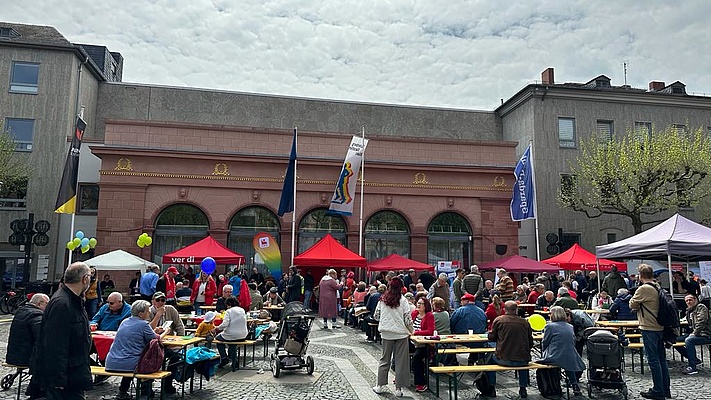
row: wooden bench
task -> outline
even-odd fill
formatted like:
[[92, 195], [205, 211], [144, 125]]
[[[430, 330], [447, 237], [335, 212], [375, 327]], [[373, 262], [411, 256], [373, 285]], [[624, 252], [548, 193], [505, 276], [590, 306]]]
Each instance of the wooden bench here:
[[493, 347], [476, 348], [462, 347], [451, 349], [439, 349], [438, 352], [440, 354], [459, 354], [480, 353], [493, 353], [496, 349]]
[[131, 372], [124, 372], [106, 371], [105, 367], [95, 366], [91, 366], [91, 375], [107, 376], [112, 377], [112, 376], [126, 378], [132, 378], [137, 380], [136, 387], [136, 394], [135, 399], [139, 400], [140, 398], [141, 382], [148, 380], [160, 380], [160, 398], [163, 399], [164, 395], [163, 379], [170, 376], [172, 372], [166, 371], [160, 371], [149, 374], [135, 374]]
[[[642, 342], [638, 342], [634, 343], [629, 343], [626, 347], [630, 349], [632, 353], [631, 356], [631, 361], [632, 370], [634, 370], [635, 363], [634, 360], [634, 354], [636, 351], [639, 355], [640, 361], [640, 373], [644, 376], [644, 363], [643, 359], [644, 355], [644, 346]], [[685, 347], [685, 342], [677, 342], [672, 344], [672, 348]], [[672, 351], [672, 355], [674, 358], [674, 354]]]
[[476, 373], [501, 372], [513, 370], [515, 371], [539, 369], [559, 368], [558, 366], [545, 364], [541, 364], [533, 362], [529, 362], [529, 364], [525, 366], [514, 367], [495, 364], [491, 364], [450, 366], [442, 366], [430, 367], [429, 371], [437, 376], [437, 391], [436, 396], [439, 397], [439, 374], [447, 374], [449, 378], [448, 387], [450, 400], [458, 400], [458, 387], [459, 375], [466, 373]]
[[378, 328], [380, 323], [376, 321], [372, 321], [367, 323], [367, 329], [371, 330], [373, 340], [382, 343], [382, 341]]
[[4, 390], [9, 389], [12, 385], [15, 379], [19, 377], [18, 382], [17, 400], [20, 400], [22, 396], [22, 380], [27, 378], [30, 374], [24, 371], [29, 370], [29, 366], [20, 366], [12, 364], [6, 363], [2, 363], [3, 367], [11, 368], [16, 369], [15, 373], [4, 376], [0, 382], [0, 386]]
[[256, 345], [259, 341], [255, 340], [227, 341], [225, 341], [216, 339], [211, 342], [214, 344], [221, 344], [226, 345], [229, 349], [233, 347], [234, 351], [231, 351], [232, 355], [231, 364], [232, 372], [233, 372], [239, 369], [239, 363], [241, 348], [244, 348], [243, 367], [246, 367], [247, 353], [246, 347], [252, 345], [252, 363], [255, 359]]

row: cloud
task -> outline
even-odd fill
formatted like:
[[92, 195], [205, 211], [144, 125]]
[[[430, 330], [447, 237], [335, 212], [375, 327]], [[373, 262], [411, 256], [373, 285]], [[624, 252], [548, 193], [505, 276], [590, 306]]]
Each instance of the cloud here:
[[711, 78], [707, 73], [711, 40], [705, 17], [711, 9], [711, 5], [699, 0], [678, 4], [660, 0], [641, 2], [616, 2], [562, 1], [501, 3], [488, 1], [454, 0], [449, 2], [348, 0], [337, 2], [302, 1], [160, 0], [114, 3], [73, 0], [70, 7], [60, 0], [33, 0], [4, 4], [3, 20], [55, 26], [70, 41], [105, 45], [125, 56], [124, 81], [335, 99], [490, 110], [530, 82], [540, 79], [540, 74], [546, 67], [555, 67], [557, 81], [585, 82], [602, 73], [612, 78], [614, 85], [623, 84], [623, 61], [628, 63], [628, 84], [645, 89], [650, 80], [683, 81], [689, 92], [711, 92]]

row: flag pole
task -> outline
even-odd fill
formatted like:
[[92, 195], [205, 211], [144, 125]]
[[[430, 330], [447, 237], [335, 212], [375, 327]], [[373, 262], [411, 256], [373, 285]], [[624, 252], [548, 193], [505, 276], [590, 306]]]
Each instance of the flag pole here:
[[[361, 159], [361, 164], [360, 173], [361, 179], [360, 202], [360, 207], [359, 230], [359, 248], [358, 253], [361, 257], [363, 254], [363, 212], [364, 204], [363, 206], [364, 196], [364, 150]], [[365, 129], [363, 125], [362, 130], [362, 142], [365, 143]]]
[[[535, 231], [536, 253], [537, 261], [541, 261], [540, 252], [539, 225], [538, 220], [538, 206], [537, 201], [534, 196], [534, 207], [535, 219], [534, 217]], [[534, 193], [536, 193], [535, 167], [534, 164], [534, 150], [533, 141], [529, 139], [529, 145], [531, 149], [531, 158], [530, 163], [532, 175], [532, 182]]]
[[[83, 119], [84, 109], [83, 105], [80, 109], [80, 98], [82, 74], [83, 65], [88, 62], [88, 57], [84, 62], [79, 64], [78, 70], [77, 93], [75, 103], [75, 121], [73, 121], [72, 134], [75, 134], [77, 128], [76, 125], [76, 116]], [[70, 230], [70, 240], [72, 240], [74, 236], [75, 218], [75, 210], [71, 213]], [[69, 250], [68, 261], [67, 267], [72, 264], [73, 250]], [[76, 186], [75, 189], [75, 195], [78, 195]], [[77, 180], [77, 185], [78, 187], [78, 178]]]
[[293, 193], [293, 199], [294, 209], [292, 212], [291, 235], [291, 253], [290, 266], [294, 266], [295, 248], [295, 242], [296, 220], [296, 201], [297, 189], [296, 185], [297, 181], [298, 149], [298, 127], [294, 125], [294, 144], [296, 151], [297, 157], [294, 161]]

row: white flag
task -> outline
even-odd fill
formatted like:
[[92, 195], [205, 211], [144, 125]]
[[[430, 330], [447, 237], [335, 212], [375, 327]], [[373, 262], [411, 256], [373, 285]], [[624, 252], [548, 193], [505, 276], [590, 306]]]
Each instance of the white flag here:
[[360, 171], [364, 153], [369, 140], [353, 135], [341, 172], [337, 181], [335, 191], [329, 207], [329, 213], [334, 214], [339, 214], [348, 216], [352, 215], [358, 175]]

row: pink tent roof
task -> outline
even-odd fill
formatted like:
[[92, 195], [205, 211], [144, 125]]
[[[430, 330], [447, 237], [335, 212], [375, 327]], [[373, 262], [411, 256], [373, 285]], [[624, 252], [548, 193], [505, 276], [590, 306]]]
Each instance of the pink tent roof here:
[[[597, 260], [596, 256], [583, 248], [576, 243], [571, 248], [560, 254], [542, 261], [541, 262], [557, 266], [561, 269], [566, 270], [574, 270], [578, 269], [585, 270], [595, 270]], [[619, 271], [627, 271], [627, 263], [603, 259], [599, 259], [600, 271], [609, 271], [612, 265], [616, 265]]]
[[234, 252], [209, 236], [199, 241], [168, 254], [163, 255], [162, 260], [162, 264], [200, 264], [203, 259], [207, 257], [211, 257], [215, 260], [217, 264], [244, 264], [245, 258], [240, 254]]
[[397, 254], [392, 254], [388, 256], [368, 263], [368, 272], [375, 271], [397, 271], [401, 270], [405, 271], [412, 269], [419, 271], [424, 270], [432, 270], [435, 268], [430, 265], [412, 260], [401, 256]]
[[321, 240], [299, 255], [294, 258], [294, 266], [301, 266], [328, 267], [366, 267], [366, 259], [351, 251], [346, 248], [333, 238], [330, 234], [326, 234]]
[[478, 265], [481, 270], [492, 270], [498, 268], [503, 268], [508, 272], [556, 272], [559, 268], [555, 266], [517, 255], [513, 255], [508, 257]]

